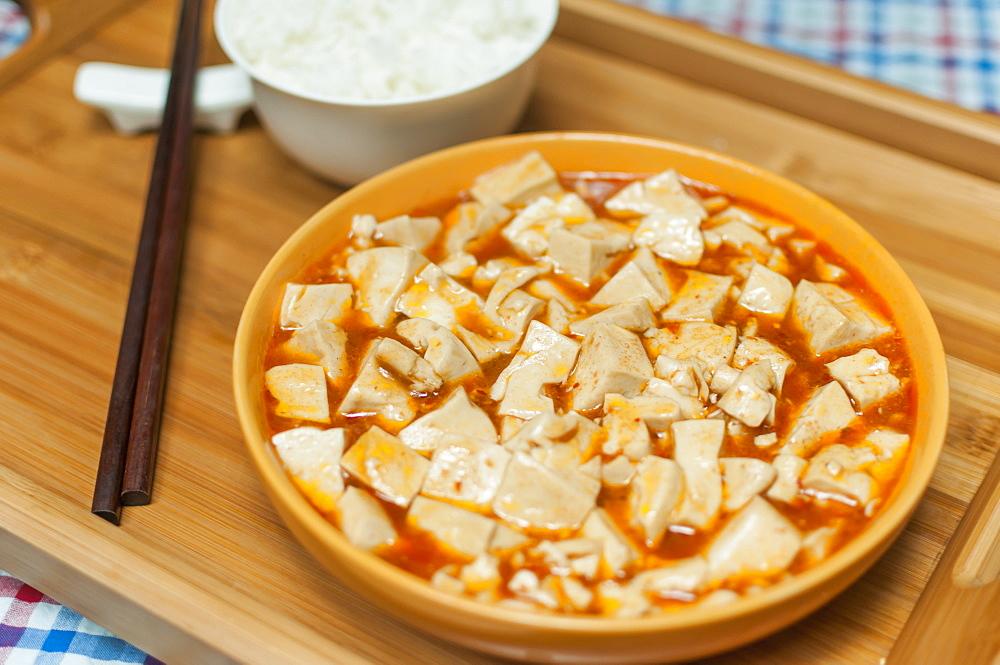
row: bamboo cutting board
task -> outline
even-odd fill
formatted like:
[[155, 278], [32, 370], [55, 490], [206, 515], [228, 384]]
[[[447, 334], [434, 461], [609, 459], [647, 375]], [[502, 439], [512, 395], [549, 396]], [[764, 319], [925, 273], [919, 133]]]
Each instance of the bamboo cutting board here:
[[[368, 605], [324, 571], [295, 543], [267, 503], [243, 449], [230, 395], [230, 352], [243, 300], [268, 258], [294, 229], [340, 190], [314, 178], [280, 154], [251, 116], [230, 136], [200, 136], [196, 147], [197, 173], [168, 384], [153, 504], [127, 511], [119, 529], [88, 513], [154, 138], [116, 136], [103, 118], [72, 100], [74, 69], [89, 59], [162, 67], [169, 59], [175, 2], [146, 0], [0, 87], [0, 440], [0, 566], [172, 665], [195, 663], [485, 664], [497, 661], [424, 636]], [[874, 86], [807, 63], [739, 44], [598, 0], [564, 0], [561, 23], [542, 57], [539, 86], [521, 129], [615, 130], [659, 136], [721, 150], [786, 175], [833, 201], [870, 230], [896, 256], [927, 300], [944, 337], [952, 383], [952, 419], [944, 455], [927, 495], [901, 538], [867, 575], [817, 613], [768, 639], [709, 661], [713, 663], [874, 663], [887, 655], [1000, 443], [1000, 189], [995, 171], [1000, 122]], [[223, 60], [213, 43], [207, 43], [208, 65]], [[924, 128], [921, 132], [899, 133], [900, 126]], [[828, 112], [835, 101], [845, 112]]]

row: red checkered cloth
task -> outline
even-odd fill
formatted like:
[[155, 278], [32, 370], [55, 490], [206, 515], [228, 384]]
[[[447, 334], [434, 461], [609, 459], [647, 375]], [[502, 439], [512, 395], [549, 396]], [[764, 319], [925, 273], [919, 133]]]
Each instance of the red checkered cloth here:
[[0, 60], [14, 52], [27, 40], [31, 30], [28, 18], [22, 7], [11, 0], [0, 0]]
[[834, 66], [855, 74], [974, 110], [998, 113], [1000, 106], [1000, 4], [997, 0], [618, 0], [650, 11], [693, 22], [716, 32]]
[[160, 661], [144, 653], [26, 584], [0, 571], [0, 663], [7, 665], [121, 665], [131, 664], [163, 665]]

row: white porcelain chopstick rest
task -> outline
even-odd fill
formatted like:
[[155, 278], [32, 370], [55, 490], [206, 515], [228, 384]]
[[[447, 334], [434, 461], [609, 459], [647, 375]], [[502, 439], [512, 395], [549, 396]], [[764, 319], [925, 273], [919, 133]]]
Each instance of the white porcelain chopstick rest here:
[[[160, 124], [169, 82], [169, 70], [138, 67], [102, 62], [87, 62], [78, 68], [74, 82], [74, 96], [83, 103], [104, 111], [116, 131], [125, 134], [132, 134], [157, 128]], [[249, 77], [233, 64], [202, 67], [197, 75], [195, 93], [195, 127], [221, 133], [229, 133], [235, 130], [241, 116], [252, 105], [252, 91]]]

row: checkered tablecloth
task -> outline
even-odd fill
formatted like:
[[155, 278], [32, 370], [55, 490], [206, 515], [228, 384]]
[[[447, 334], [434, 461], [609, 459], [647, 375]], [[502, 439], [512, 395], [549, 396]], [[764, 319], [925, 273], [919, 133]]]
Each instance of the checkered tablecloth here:
[[[650, 11], [697, 23], [710, 30], [805, 57], [870, 78], [979, 111], [998, 113], [1000, 102], [1000, 0], [618, 0]], [[0, 665], [113, 665], [125, 663], [160, 663], [31, 587], [0, 571]], [[0, 0], [0, 59], [8, 55], [25, 42], [31, 31], [23, 9], [11, 0]]]
[[30, 34], [30, 25], [22, 8], [11, 0], [0, 0], [0, 59], [5, 58], [19, 48], [27, 39]]
[[0, 570], [0, 663], [7, 665], [120, 665], [132, 664], [163, 665], [160, 661], [139, 650], [71, 610]]
[[624, 3], [696, 23], [709, 30], [798, 55], [859, 75], [978, 111], [1000, 113], [1000, 0], [618, 0]]

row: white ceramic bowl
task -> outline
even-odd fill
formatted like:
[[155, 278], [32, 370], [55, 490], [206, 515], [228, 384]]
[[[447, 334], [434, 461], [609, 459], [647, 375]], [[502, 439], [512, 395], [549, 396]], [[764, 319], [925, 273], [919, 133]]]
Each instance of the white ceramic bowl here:
[[315, 173], [339, 183], [351, 185], [410, 159], [441, 148], [476, 139], [503, 134], [512, 130], [523, 114], [534, 84], [538, 51], [551, 34], [558, 12], [558, 0], [535, 0], [541, 21], [531, 49], [518, 60], [509, 63], [490, 79], [475, 82], [459, 90], [396, 101], [351, 100], [297, 92], [263, 74], [241, 54], [228, 30], [229, 7], [241, 0], [218, 0], [215, 9], [215, 34], [226, 55], [252, 78], [255, 112], [268, 133], [287, 154]]

